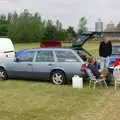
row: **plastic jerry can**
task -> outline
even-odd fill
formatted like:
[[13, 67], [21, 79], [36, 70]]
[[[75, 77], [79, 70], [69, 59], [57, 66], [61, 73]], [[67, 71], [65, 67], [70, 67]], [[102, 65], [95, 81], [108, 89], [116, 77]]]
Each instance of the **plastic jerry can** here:
[[72, 78], [72, 87], [75, 88], [83, 88], [83, 78], [78, 76], [79, 75], [74, 75]]

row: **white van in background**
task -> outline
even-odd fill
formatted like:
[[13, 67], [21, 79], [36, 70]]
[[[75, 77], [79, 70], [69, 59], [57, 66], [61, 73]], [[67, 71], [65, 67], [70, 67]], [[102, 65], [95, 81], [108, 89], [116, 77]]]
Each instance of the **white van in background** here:
[[12, 39], [6, 38], [0, 38], [0, 60], [3, 59], [14, 59], [15, 57], [15, 51], [14, 46], [11, 40]]

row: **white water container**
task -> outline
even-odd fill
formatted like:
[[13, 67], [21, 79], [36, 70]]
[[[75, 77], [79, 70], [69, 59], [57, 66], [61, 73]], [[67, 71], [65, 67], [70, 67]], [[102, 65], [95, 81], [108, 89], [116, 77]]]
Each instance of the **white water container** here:
[[83, 88], [83, 78], [78, 76], [79, 75], [74, 75], [72, 78], [72, 87], [75, 88]]

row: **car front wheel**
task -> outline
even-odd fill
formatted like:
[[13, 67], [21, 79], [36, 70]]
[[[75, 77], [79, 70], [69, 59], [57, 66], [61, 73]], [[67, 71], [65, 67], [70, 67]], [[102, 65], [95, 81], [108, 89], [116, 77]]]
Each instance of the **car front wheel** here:
[[51, 79], [54, 84], [59, 85], [66, 83], [65, 82], [65, 74], [61, 71], [54, 71], [51, 76]]
[[0, 80], [6, 80], [8, 77], [6, 71], [2, 68], [0, 68]]

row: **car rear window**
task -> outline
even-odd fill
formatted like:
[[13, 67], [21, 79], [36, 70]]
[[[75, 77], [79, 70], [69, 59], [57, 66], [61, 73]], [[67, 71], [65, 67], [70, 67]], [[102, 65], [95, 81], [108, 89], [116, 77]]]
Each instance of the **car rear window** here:
[[58, 62], [79, 62], [79, 60], [75, 54], [71, 51], [55, 51], [55, 52]]

